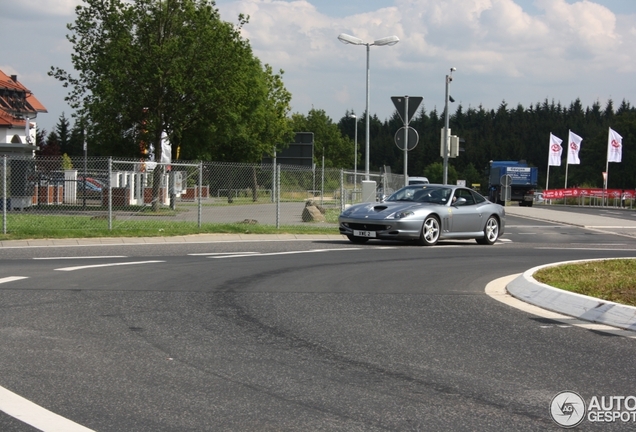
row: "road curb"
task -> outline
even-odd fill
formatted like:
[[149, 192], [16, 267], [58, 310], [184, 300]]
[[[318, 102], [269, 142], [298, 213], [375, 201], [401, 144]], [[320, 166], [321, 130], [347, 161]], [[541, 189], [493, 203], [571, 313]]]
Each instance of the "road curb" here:
[[[571, 316], [586, 321], [604, 324], [636, 332], [636, 307], [624, 305], [617, 303], [566, 291], [539, 282], [533, 276], [539, 269], [573, 263], [596, 261], [605, 259], [592, 259], [560, 262], [535, 267], [528, 270], [507, 284], [506, 288], [509, 294], [518, 299], [545, 309]], [[636, 258], [611, 258], [609, 259], [636, 259]]]

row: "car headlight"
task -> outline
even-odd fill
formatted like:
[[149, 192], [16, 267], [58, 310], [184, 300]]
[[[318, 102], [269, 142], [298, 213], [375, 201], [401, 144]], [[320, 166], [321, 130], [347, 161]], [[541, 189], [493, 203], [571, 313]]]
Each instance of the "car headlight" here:
[[397, 212], [386, 218], [391, 219], [400, 219], [415, 215], [414, 214], [414, 212], [410, 211], [400, 211], [402, 212]]
[[348, 209], [348, 210], [343, 211], [340, 216], [347, 217], [352, 213], [352, 211]]

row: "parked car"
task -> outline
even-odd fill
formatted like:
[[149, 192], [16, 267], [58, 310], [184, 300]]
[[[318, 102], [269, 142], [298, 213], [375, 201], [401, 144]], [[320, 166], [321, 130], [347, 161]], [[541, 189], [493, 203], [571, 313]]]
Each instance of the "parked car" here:
[[427, 184], [429, 184], [429, 181], [427, 177], [410, 177], [409, 175], [408, 181], [408, 185]]
[[88, 191], [96, 191], [101, 192], [102, 188], [96, 185], [90, 181], [88, 180], [84, 181], [82, 180], [78, 180], [77, 182], [77, 186], [78, 190], [86, 189]]
[[[87, 176], [86, 179], [87, 189], [89, 188], [94, 189], [92, 188], [96, 188], [99, 190], [106, 188], [106, 187], [105, 183], [100, 180], [90, 177]], [[84, 176], [78, 176], [77, 181], [78, 179], [78, 185], [81, 186], [83, 179], [84, 181]]]
[[364, 243], [370, 239], [416, 241], [422, 245], [434, 245], [441, 239], [474, 239], [480, 244], [493, 245], [504, 232], [505, 226], [505, 210], [503, 206], [491, 202], [475, 191], [464, 187], [448, 185], [426, 184], [409, 186], [400, 189], [380, 203], [364, 203], [351, 206], [339, 215], [339, 231], [354, 243]]

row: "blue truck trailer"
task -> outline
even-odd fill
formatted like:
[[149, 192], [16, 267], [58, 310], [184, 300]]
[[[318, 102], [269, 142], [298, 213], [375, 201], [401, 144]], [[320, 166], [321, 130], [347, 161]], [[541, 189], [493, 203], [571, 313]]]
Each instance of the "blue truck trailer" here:
[[519, 206], [532, 206], [534, 199], [534, 194], [538, 187], [538, 168], [529, 166], [525, 161], [490, 161], [489, 188], [489, 199], [493, 202], [505, 205], [506, 201], [519, 202]]

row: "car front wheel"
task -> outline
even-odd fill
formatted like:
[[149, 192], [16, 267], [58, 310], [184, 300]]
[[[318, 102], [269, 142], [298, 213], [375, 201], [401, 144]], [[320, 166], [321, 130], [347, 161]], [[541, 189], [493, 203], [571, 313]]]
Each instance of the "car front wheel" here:
[[493, 245], [497, 240], [499, 236], [499, 222], [497, 218], [493, 216], [490, 216], [487, 221], [484, 230], [484, 237], [476, 239], [477, 243], [485, 245]]
[[440, 234], [440, 223], [438, 218], [434, 216], [428, 216], [424, 221], [420, 235], [419, 244], [425, 246], [433, 246], [438, 242]]

